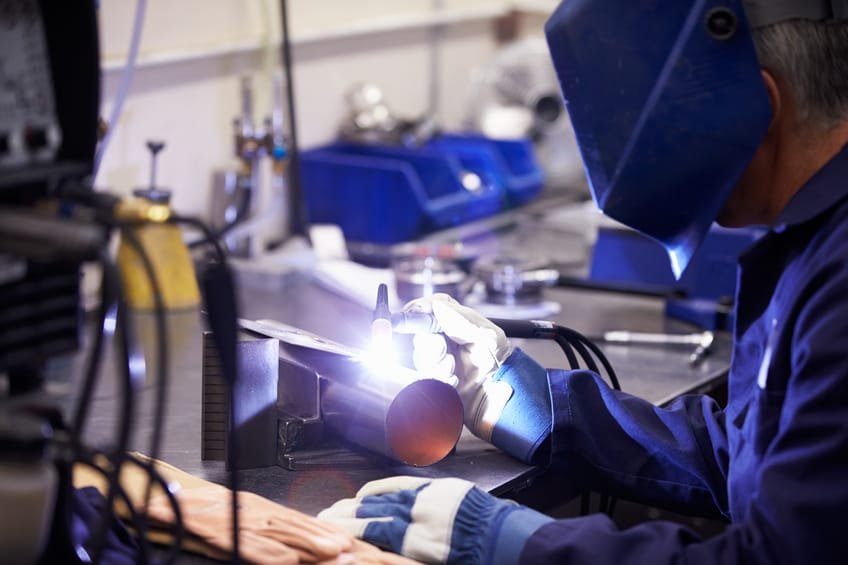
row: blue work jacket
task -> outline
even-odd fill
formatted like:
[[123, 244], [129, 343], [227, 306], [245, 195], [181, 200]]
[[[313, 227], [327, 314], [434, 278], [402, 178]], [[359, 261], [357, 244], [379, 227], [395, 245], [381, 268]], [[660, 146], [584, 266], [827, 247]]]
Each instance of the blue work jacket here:
[[725, 411], [707, 396], [682, 397], [664, 410], [633, 396], [611, 390], [597, 375], [589, 372], [548, 371], [554, 422], [551, 437], [552, 464], [590, 488], [603, 492], [696, 514], [725, 516], [731, 523], [723, 533], [705, 541], [681, 525], [656, 520], [622, 531], [604, 514], [547, 523], [528, 539], [521, 555], [522, 563], [556, 563], [627, 564], [704, 563], [715, 564], [848, 563], [848, 324], [848, 149], [842, 151], [799, 191], [783, 211], [776, 226], [740, 258], [734, 347], [729, 378], [729, 401]]

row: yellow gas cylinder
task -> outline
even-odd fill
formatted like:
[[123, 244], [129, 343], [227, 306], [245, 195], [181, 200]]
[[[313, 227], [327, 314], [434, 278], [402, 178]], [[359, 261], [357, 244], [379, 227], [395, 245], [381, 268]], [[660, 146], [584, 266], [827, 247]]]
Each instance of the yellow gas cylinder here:
[[[151, 262], [160, 290], [164, 307], [168, 310], [174, 310], [194, 308], [199, 304], [200, 297], [195, 273], [191, 257], [178, 226], [165, 220], [170, 216], [169, 192], [155, 189], [135, 190], [135, 198], [121, 204], [118, 213], [119, 217], [139, 219], [144, 218], [148, 220], [129, 228]], [[117, 254], [117, 262], [121, 275], [125, 297], [131, 308], [142, 310], [149, 310], [155, 307], [153, 288], [141, 257], [127, 237], [122, 235]]]

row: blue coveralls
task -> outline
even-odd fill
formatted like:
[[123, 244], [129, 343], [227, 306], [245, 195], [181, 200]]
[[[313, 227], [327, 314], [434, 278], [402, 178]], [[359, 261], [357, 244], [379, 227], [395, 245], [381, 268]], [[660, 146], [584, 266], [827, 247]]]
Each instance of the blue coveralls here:
[[611, 390], [598, 376], [590, 372], [548, 371], [554, 422], [551, 437], [552, 464], [577, 475], [582, 487], [703, 515], [721, 515], [732, 521], [724, 533], [704, 541], [681, 525], [665, 522], [648, 522], [621, 532], [605, 514], [555, 521], [538, 529], [526, 542], [520, 561], [528, 563], [654, 564], [675, 563], [848, 563], [848, 282], [848, 152], [846, 148], [802, 188], [783, 211], [776, 226], [740, 259], [735, 340], [729, 379], [729, 402], [725, 411], [708, 397], [682, 397], [665, 410], [629, 395]]

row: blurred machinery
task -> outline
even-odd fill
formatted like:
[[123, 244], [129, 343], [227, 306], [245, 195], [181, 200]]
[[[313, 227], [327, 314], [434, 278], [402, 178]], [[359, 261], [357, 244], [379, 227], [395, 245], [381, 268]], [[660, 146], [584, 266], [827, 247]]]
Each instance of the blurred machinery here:
[[[288, 196], [286, 189], [285, 169], [287, 161], [287, 147], [283, 106], [283, 77], [278, 72], [273, 79], [272, 109], [262, 126], [255, 125], [254, 90], [251, 78], [246, 76], [241, 79], [241, 115], [234, 120], [234, 154], [238, 162], [236, 168], [214, 173], [210, 210], [211, 223], [219, 235], [223, 237], [229, 252], [240, 257], [256, 257], [265, 252], [268, 246], [288, 234]], [[270, 170], [263, 167], [267, 159], [270, 163]]]
[[339, 127], [339, 137], [349, 141], [395, 145], [403, 145], [409, 147], [420, 146], [438, 134], [439, 128], [433, 116], [426, 114], [417, 118], [405, 118], [398, 115], [391, 109], [379, 87], [371, 83], [358, 83], [349, 88], [345, 95], [345, 100], [347, 107], [347, 115]]
[[52, 211], [41, 212], [37, 203], [66, 186], [84, 186], [92, 170], [99, 102], [99, 64], [93, 6], [74, 7], [30, 0], [8, 1], [0, 12], [0, 169], [0, 299], [0, 369], [6, 375], [10, 391], [38, 386], [42, 364], [47, 357], [73, 350], [79, 342], [80, 317], [79, 284], [81, 262], [90, 259], [103, 241], [103, 233]]
[[547, 45], [542, 37], [529, 37], [511, 43], [500, 49], [490, 61], [475, 68], [470, 78], [465, 117], [466, 128], [494, 139], [532, 139], [537, 158], [545, 174], [547, 187], [582, 194], [586, 192], [582, 162], [568, 115], [565, 109], [557, 78], [552, 65]]
[[[0, 555], [9, 563], [99, 563], [115, 545], [113, 502], [125, 494], [118, 480], [123, 465], [143, 466], [143, 474], [154, 481], [161, 479], [156, 471], [127, 452], [146, 367], [133, 332], [128, 281], [145, 279], [149, 286], [137, 299], [154, 312], [156, 375], [149, 453], [154, 460], [160, 451], [168, 384], [168, 339], [164, 308], [197, 302], [197, 289], [186, 253], [181, 259], [190, 296], [168, 298], [168, 276], [174, 273], [172, 261], [158, 270], [148, 251], [150, 241], [160, 241], [171, 251], [180, 238], [175, 224], [189, 224], [206, 233], [203, 222], [175, 215], [167, 204], [167, 192], [157, 189], [154, 172], [150, 185], [129, 200], [92, 189], [98, 134], [100, 71], [96, 3], [92, 1], [9, 0], [0, 9], [0, 235], [0, 483]], [[231, 276], [222, 250], [208, 233], [202, 243], [214, 246], [213, 260], [205, 262], [201, 277], [209, 325], [214, 329], [227, 383], [235, 382], [235, 329], [237, 316]], [[85, 427], [106, 350], [115, 354], [118, 415], [114, 430], [99, 430], [100, 434], [115, 434], [111, 442], [95, 446], [85, 443]], [[100, 300], [89, 325], [84, 323], [80, 293], [81, 267], [87, 262], [101, 266]], [[76, 490], [72, 481], [74, 465], [92, 466], [105, 477], [106, 490], [97, 503]], [[85, 328], [91, 329], [84, 366], [77, 374], [66, 374], [75, 363], [58, 363], [64, 374], [48, 371], [51, 360], [79, 348]], [[120, 273], [109, 252], [109, 241], [116, 232], [136, 255], [122, 262], [133, 267]], [[145, 563], [150, 557], [144, 540], [134, 549]], [[48, 377], [68, 382], [67, 392], [57, 392]], [[140, 0], [136, 12], [136, 30], [143, 19], [145, 2]], [[133, 526], [144, 536], [146, 524], [136, 519]], [[154, 155], [162, 144], [150, 144]]]
[[[93, 2], [52, 2], [33, 0], [4, 1], [0, 16], [0, 474], [3, 484], [0, 495], [0, 548], [4, 561], [30, 563], [49, 553], [54, 559], [72, 555], [70, 543], [62, 544], [69, 534], [68, 478], [53, 461], [51, 441], [57, 424], [48, 405], [36, 409], [22, 398], [42, 385], [47, 360], [78, 348], [81, 334], [80, 271], [82, 262], [96, 259], [106, 245], [106, 231], [95, 224], [66, 214], [54, 197], [67, 189], [84, 193], [93, 166], [99, 102], [99, 60], [95, 14]], [[45, 552], [48, 541], [66, 551]]]
[[708, 234], [699, 252], [680, 279], [673, 274], [665, 250], [655, 241], [630, 229], [621, 227], [601, 227], [593, 250], [587, 286], [595, 284], [600, 288], [607, 284], [610, 290], [656, 295], [664, 298], [666, 316], [689, 322], [707, 330], [732, 330], [734, 318], [734, 302], [738, 259], [741, 253], [763, 235], [763, 230], [754, 228], [726, 229], [715, 226]]

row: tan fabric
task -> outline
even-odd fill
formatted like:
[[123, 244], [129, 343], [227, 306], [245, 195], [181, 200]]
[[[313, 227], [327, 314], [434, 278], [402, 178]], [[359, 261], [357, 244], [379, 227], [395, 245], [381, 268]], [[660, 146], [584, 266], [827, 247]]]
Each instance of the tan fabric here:
[[[239, 492], [239, 537], [241, 558], [251, 563], [325, 563], [375, 565], [408, 565], [416, 563], [405, 558], [379, 549], [353, 537], [342, 529], [248, 492]], [[231, 507], [231, 491], [225, 487], [201, 479], [160, 461], [154, 461], [154, 467], [170, 486], [179, 502], [186, 534], [182, 549], [216, 559], [230, 559], [232, 548]], [[152, 527], [147, 534], [151, 542], [167, 545], [173, 542], [173, 535], [166, 529], [175, 519], [167, 497], [159, 487], [154, 485], [147, 512]], [[129, 464], [122, 467], [120, 482], [137, 511], [143, 510], [144, 498], [149, 479], [142, 468]], [[74, 485], [78, 488], [93, 486], [105, 494], [108, 485], [102, 474], [83, 464], [74, 467]], [[129, 517], [128, 508], [116, 501], [116, 513], [125, 519]], [[152, 460], [136, 452], [135, 457], [147, 461]]]

